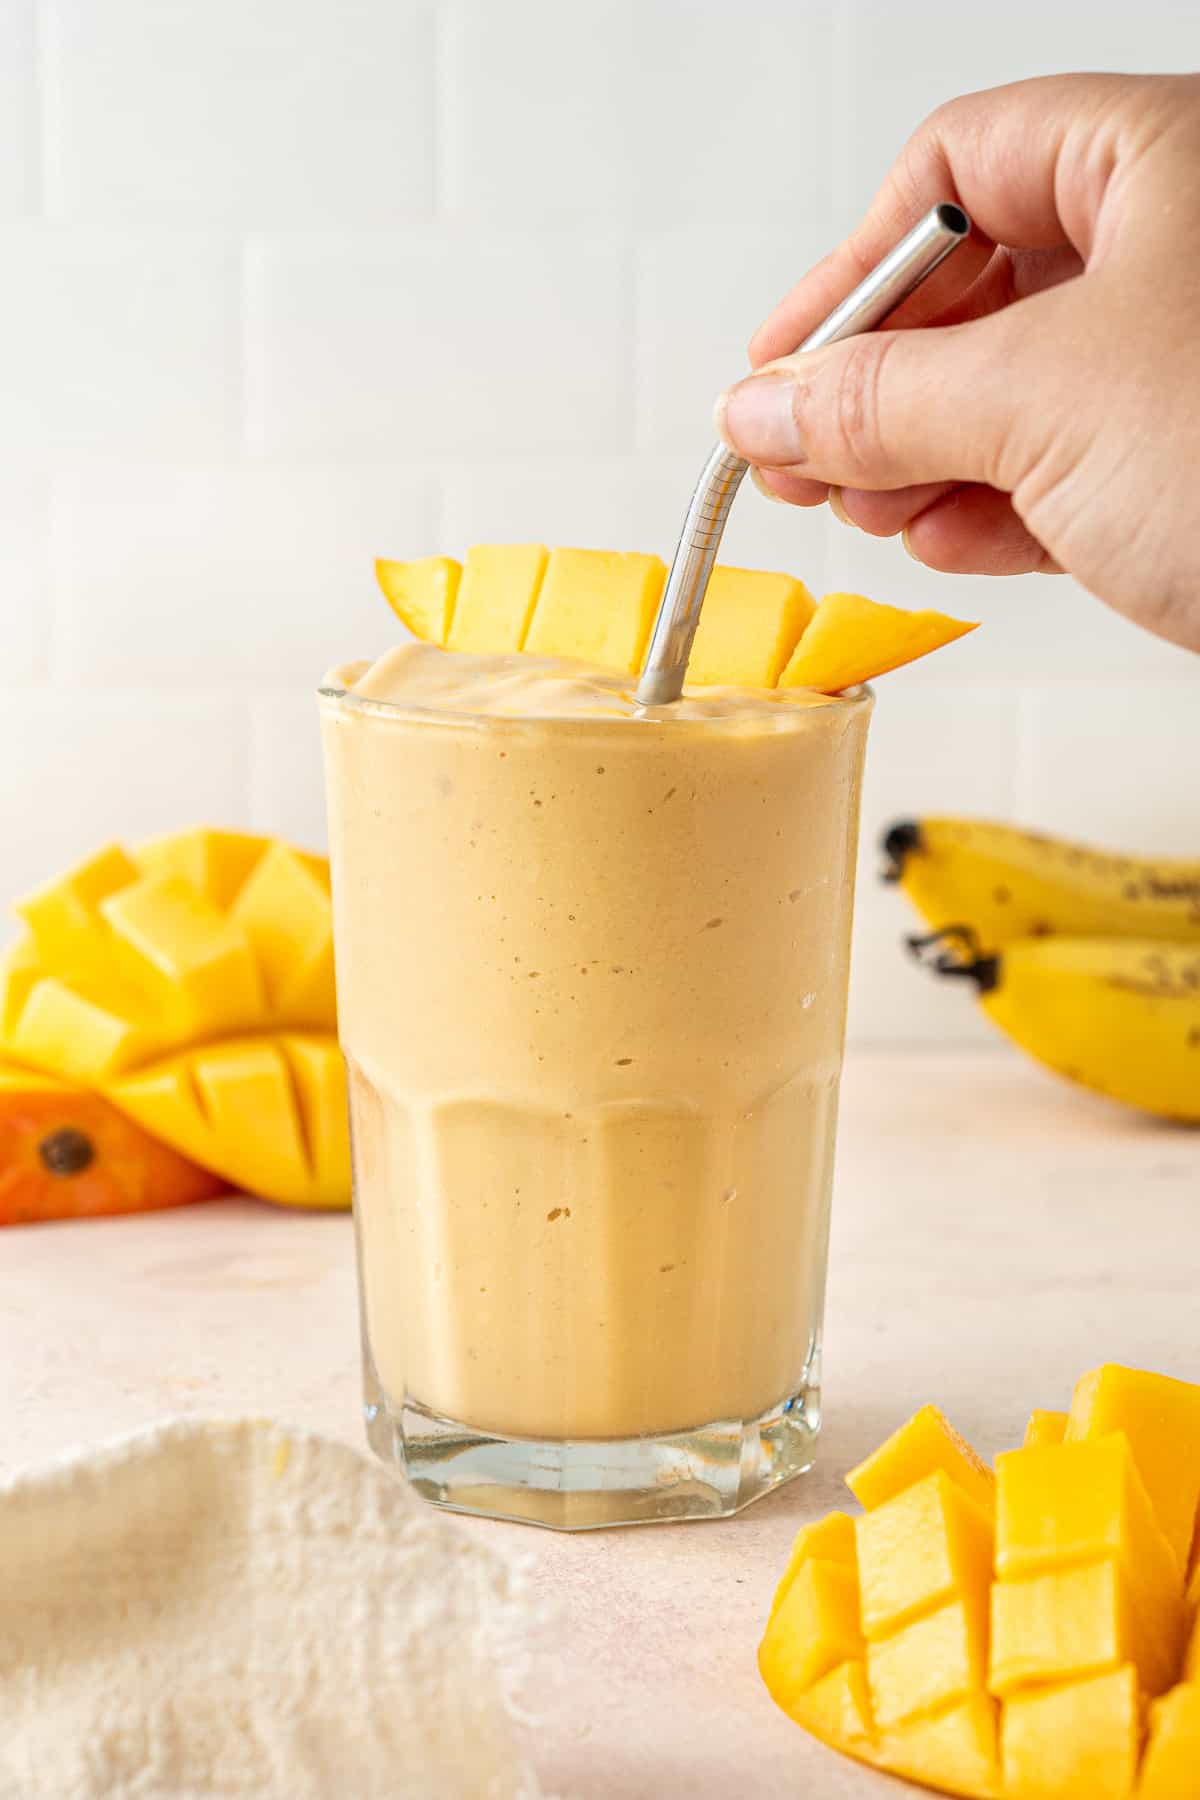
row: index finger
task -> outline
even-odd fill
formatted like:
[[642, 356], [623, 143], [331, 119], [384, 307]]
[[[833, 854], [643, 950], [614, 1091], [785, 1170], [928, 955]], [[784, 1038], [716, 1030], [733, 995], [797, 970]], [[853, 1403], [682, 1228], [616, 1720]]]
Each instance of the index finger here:
[[940, 316], [982, 274], [997, 244], [1040, 251], [1070, 243], [1086, 252], [1103, 196], [1095, 178], [1097, 134], [1120, 134], [1120, 105], [1144, 78], [1097, 75], [1069, 75], [1028, 80], [954, 99], [930, 115], [905, 146], [858, 229], [802, 278], [754, 335], [748, 348], [752, 367], [789, 354], [933, 204], [946, 199], [961, 204], [973, 220], [972, 238], [889, 319], [889, 326], [920, 325]]

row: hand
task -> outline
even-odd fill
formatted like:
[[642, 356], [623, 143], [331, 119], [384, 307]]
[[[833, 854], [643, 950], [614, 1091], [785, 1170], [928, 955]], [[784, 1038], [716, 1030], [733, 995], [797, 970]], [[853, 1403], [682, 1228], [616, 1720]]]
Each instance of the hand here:
[[[799, 282], [759, 330], [749, 346], [753, 373], [718, 401], [717, 426], [725, 443], [755, 464], [758, 484], [773, 497], [803, 506], [829, 499], [840, 518], [876, 536], [903, 533], [909, 552], [932, 569], [971, 573], [1069, 572], [1099, 597], [1154, 633], [1200, 651], [1200, 186], [1200, 78], [1081, 75], [1028, 81], [955, 100], [932, 114], [903, 151], [857, 233]], [[933, 202], [959, 199], [974, 220], [973, 238], [893, 317], [896, 326], [798, 357], [787, 354]]]

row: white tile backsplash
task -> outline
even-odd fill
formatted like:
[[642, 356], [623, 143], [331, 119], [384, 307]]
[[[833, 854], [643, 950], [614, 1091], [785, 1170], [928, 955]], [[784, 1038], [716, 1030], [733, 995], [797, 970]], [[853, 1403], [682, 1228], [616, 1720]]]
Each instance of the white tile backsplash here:
[[[396, 636], [370, 563], [501, 538], [672, 551], [684, 506], [711, 440], [711, 406], [765, 312], [853, 220], [921, 114], [957, 91], [1071, 66], [1183, 69], [1200, 64], [1196, 0], [1053, 7], [1019, 0], [999, 12], [935, 0], [744, 0], [598, 0], [590, 7], [526, 0], [0, 0], [0, 768], [0, 903], [107, 837], [208, 820], [324, 841], [314, 684], [330, 661], [374, 653]], [[880, 681], [868, 770], [850, 1035], [861, 1042], [981, 1041], [990, 1034], [969, 999], [910, 966], [899, 941], [913, 923], [902, 897], [877, 883], [876, 837], [890, 818], [938, 809], [1014, 816], [1111, 843], [1200, 854], [1200, 801], [1192, 774], [1200, 662], [1137, 631], [1064, 580], [985, 581], [929, 574], [888, 543], [762, 499], [747, 484], [729, 520], [724, 561], [795, 570], [819, 593], [836, 586], [982, 618], [982, 630], [932, 661]]]
[[247, 824], [247, 727], [242, 707], [224, 695], [166, 697], [131, 690], [82, 693], [7, 691], [0, 705], [0, 835], [4, 844], [3, 879], [7, 902], [111, 839], [129, 841], [194, 824], [219, 822], [240, 828]]
[[507, 451], [595, 453], [629, 446], [632, 427], [631, 273], [628, 255], [618, 242], [416, 230], [334, 241], [270, 239], [253, 246], [249, 274], [247, 354], [255, 368], [250, 437], [254, 450], [269, 455], [331, 454], [386, 459]]
[[435, 9], [403, 0], [366, 0], [298, 6], [295, 0], [102, 0], [47, 0], [46, 78], [53, 124], [48, 203], [55, 218], [273, 226], [369, 222], [389, 227], [407, 213], [428, 211], [434, 195]]
[[27, 214], [35, 210], [40, 186], [39, 121], [37, 70], [37, 0], [4, 0], [0, 8], [0, 219]]
[[0, 396], [0, 460], [48, 463], [54, 459], [227, 454], [236, 438], [237, 265], [230, 247], [219, 239], [175, 232], [150, 234], [29, 225], [0, 227]]
[[0, 682], [29, 682], [44, 674], [50, 614], [46, 575], [46, 544], [48, 524], [47, 485], [43, 478], [23, 472], [0, 469], [0, 672]]
[[296, 687], [309, 693], [332, 662], [379, 654], [395, 637], [395, 625], [373, 577], [375, 554], [424, 555], [437, 549], [428, 480], [413, 468], [341, 469], [228, 468], [134, 469], [63, 477], [53, 498], [55, 671], [66, 684], [91, 688], [96, 682], [140, 680], [148, 686], [229, 688]]

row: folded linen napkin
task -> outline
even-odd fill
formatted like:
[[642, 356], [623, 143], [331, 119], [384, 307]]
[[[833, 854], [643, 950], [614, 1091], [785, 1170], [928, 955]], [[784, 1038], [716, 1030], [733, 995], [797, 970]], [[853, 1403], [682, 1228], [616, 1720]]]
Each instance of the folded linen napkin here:
[[513, 1724], [532, 1639], [518, 1571], [410, 1494], [393, 1471], [344, 1445], [261, 1420], [173, 1422], [0, 1483], [0, 1797], [4, 1800], [204, 1800], [247, 1795], [283, 1800], [532, 1800], [539, 1794]]

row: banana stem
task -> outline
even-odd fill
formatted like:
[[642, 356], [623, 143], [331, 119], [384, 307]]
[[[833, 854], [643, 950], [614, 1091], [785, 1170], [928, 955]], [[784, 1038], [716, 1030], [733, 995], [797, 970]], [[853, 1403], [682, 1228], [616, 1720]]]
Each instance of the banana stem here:
[[995, 989], [999, 984], [1001, 963], [998, 955], [983, 955], [976, 932], [969, 925], [951, 925], [929, 934], [908, 936], [905, 940], [908, 950], [922, 966], [943, 977], [964, 978], [975, 982], [978, 993], [982, 995]]

